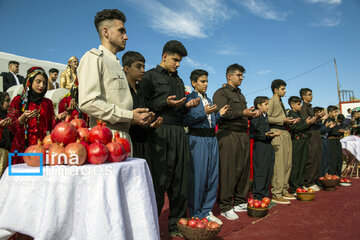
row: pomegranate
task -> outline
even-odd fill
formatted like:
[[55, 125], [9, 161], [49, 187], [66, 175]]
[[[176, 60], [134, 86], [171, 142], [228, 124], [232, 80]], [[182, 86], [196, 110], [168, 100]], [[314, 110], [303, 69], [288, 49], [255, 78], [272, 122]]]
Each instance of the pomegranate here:
[[77, 132], [76, 128], [72, 126], [69, 122], [69, 116], [67, 116], [65, 121], [62, 122], [57, 124], [53, 130], [51, 134], [51, 138], [52, 142], [57, 143], [63, 143], [65, 146], [68, 145], [68, 144], [76, 141], [78, 133]]
[[128, 140], [125, 138], [120, 137], [119, 132], [116, 131], [114, 135], [116, 141], [122, 144], [126, 152], [126, 157], [125, 159], [129, 157], [130, 157], [131, 153], [131, 146]]
[[[29, 146], [25, 151], [25, 153], [42, 153], [43, 155], [43, 165], [45, 165], [45, 159], [46, 155], [45, 148], [41, 145], [41, 141], [39, 140], [37, 144]], [[38, 156], [24, 156], [23, 158], [26, 164], [31, 167], [39, 167], [40, 165], [40, 157]]]
[[65, 148], [63, 147], [63, 143], [59, 144], [58, 143], [54, 143], [50, 146], [49, 151], [49, 157], [46, 162], [53, 166], [54, 165], [60, 165], [64, 164], [65, 160], [67, 160], [67, 156], [65, 153]]
[[259, 201], [255, 201], [254, 203], [254, 207], [257, 208], [258, 208], [262, 205], [261, 204]]
[[248, 203], [249, 205], [254, 204], [254, 199], [253, 198], [249, 198], [248, 201]]
[[267, 206], [268, 205], [264, 202], [262, 202], [260, 206], [262, 208], [266, 208]]
[[270, 199], [266, 197], [265, 196], [262, 200], [262, 202], [266, 203], [267, 205], [270, 204]]
[[207, 228], [211, 230], [213, 230], [219, 228], [220, 226], [217, 222], [211, 221], [207, 224]]
[[87, 126], [86, 122], [82, 119], [80, 119], [79, 120], [78, 115], [75, 115], [74, 119], [72, 120], [71, 120], [70, 124], [74, 126], [76, 129], [81, 128], [86, 128]]
[[50, 134], [46, 136], [43, 140], [43, 145], [46, 151], [47, 150], [48, 150], [50, 146], [53, 142], [51, 140], [51, 136]]
[[93, 127], [90, 132], [89, 139], [91, 143], [95, 143], [97, 140], [101, 143], [106, 145], [107, 144], [110, 142], [111, 142], [113, 134], [112, 133], [110, 129], [106, 127], [106, 123], [105, 123], [100, 120], [97, 121], [97, 126]]
[[208, 223], [208, 219], [205, 217], [202, 219], [200, 220], [203, 221], [206, 225]]
[[200, 221], [196, 223], [195, 227], [198, 228], [205, 228], [206, 226], [206, 224], [202, 221]]
[[89, 146], [89, 143], [86, 142], [82, 140], [80, 140], [80, 142], [85, 148], [87, 150]]
[[187, 225], [192, 228], [194, 228], [196, 224], [196, 221], [194, 219], [190, 219], [189, 221], [188, 219]]
[[81, 128], [83, 127], [77, 129], [78, 133], [79, 136], [82, 141], [83, 139], [83, 141], [88, 143], [89, 142], [89, 138], [90, 132], [88, 129], [89, 128]]
[[107, 157], [108, 157], [109, 151], [105, 145], [99, 142], [94, 143], [90, 144], [87, 150], [88, 154], [88, 162], [92, 164], [100, 164], [106, 161]]
[[115, 141], [115, 138], [113, 138], [113, 141], [107, 144], [106, 147], [107, 147], [109, 151], [108, 160], [111, 162], [118, 162], [123, 161], [126, 157], [126, 153], [124, 147], [119, 143]]
[[179, 223], [183, 225], [187, 225], [188, 220], [184, 218], [180, 218], [179, 221]]
[[67, 156], [68, 164], [71, 165], [81, 165], [86, 161], [87, 157], [87, 150], [81, 143], [79, 138], [75, 143], [71, 143], [65, 147], [65, 153]]

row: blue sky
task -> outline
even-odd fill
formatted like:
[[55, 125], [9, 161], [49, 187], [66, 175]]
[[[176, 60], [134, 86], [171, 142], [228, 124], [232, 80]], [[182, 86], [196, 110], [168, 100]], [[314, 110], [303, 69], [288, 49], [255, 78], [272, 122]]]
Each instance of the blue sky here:
[[[210, 97], [225, 81], [225, 68], [232, 63], [238, 63], [246, 67], [246, 77], [241, 87], [249, 106], [253, 106], [253, 99], [257, 96], [271, 96], [270, 83], [277, 78], [286, 80], [302, 75], [289, 81], [284, 102], [292, 95], [298, 95], [299, 89], [305, 87], [313, 89], [313, 105], [326, 106], [338, 103], [335, 68], [332, 59], [336, 57], [340, 82], [342, 90], [353, 90], [356, 97], [360, 99], [360, 87], [358, 70], [360, 66], [360, 0], [354, 0], [180, 0], [176, 1], [162, 0], [120, 0], [86, 1], [80, 0], [48, 1], [0, 0], [0, 25], [2, 32], [0, 40], [0, 51], [43, 60], [65, 63], [72, 54], [80, 58], [88, 50], [99, 45], [99, 39], [93, 23], [95, 13], [105, 8], [118, 8], [126, 14], [127, 19], [126, 26], [129, 39], [125, 50], [139, 51], [145, 56], [147, 70], [160, 63], [162, 48], [166, 41], [174, 39], [180, 40], [188, 50], [188, 57], [184, 58], [178, 71], [185, 84], [189, 85], [189, 75], [194, 68], [202, 68], [210, 72], [208, 93]], [[322, 64], [322, 66], [306, 74], [300, 75]], [[123, 51], [116, 55], [121, 58]]]

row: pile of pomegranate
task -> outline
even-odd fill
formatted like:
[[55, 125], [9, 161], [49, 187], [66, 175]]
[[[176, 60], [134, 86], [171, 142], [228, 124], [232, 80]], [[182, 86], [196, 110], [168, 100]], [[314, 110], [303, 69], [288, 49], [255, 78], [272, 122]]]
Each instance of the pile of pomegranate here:
[[296, 192], [299, 193], [314, 193], [314, 190], [311, 188], [306, 189], [304, 188], [297, 188]]
[[217, 230], [220, 226], [217, 222], [211, 221], [209, 221], [205, 218], [201, 219], [201, 220], [197, 217], [195, 218], [193, 217], [190, 219], [183, 218], [179, 219], [179, 223], [182, 225], [187, 226], [191, 228], [201, 229], [205, 229], [205, 228], [209, 230]]
[[350, 180], [346, 178], [341, 178], [340, 182], [343, 183], [352, 183], [351, 180]]
[[[25, 150], [25, 153], [43, 153], [43, 166], [47, 163], [50, 165], [60, 165], [64, 164], [73, 165], [82, 165], [87, 161], [92, 164], [102, 164], [107, 160], [111, 162], [119, 162], [124, 160], [130, 156], [131, 150], [131, 146], [127, 139], [121, 138], [118, 132], [115, 132], [114, 137], [110, 129], [106, 127], [106, 123], [99, 120], [96, 126], [89, 130], [84, 120], [76, 117], [71, 122], [68, 116], [64, 121], [57, 124], [51, 133], [51, 134], [45, 137], [42, 142], [38, 140], [38, 144], [30, 146]], [[40, 158], [37, 156], [24, 156], [24, 160], [27, 165], [34, 167], [40, 165]]]
[[248, 205], [249, 207], [258, 208], [267, 208], [270, 203], [270, 199], [266, 197], [264, 197], [261, 201], [256, 199], [250, 198], [248, 200]]
[[323, 177], [319, 177], [320, 182], [321, 181], [328, 180], [336, 180], [340, 178], [340, 177], [336, 175], [331, 175], [327, 174]]

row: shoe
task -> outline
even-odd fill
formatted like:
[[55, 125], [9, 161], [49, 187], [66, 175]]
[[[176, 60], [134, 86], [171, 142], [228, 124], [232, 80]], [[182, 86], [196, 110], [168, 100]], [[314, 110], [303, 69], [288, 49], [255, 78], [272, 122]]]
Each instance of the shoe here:
[[235, 212], [246, 212], [247, 210], [247, 203], [242, 203], [244, 204], [240, 204], [236, 206], [233, 207], [235, 208], [233, 208]]
[[272, 209], [271, 208], [276, 206], [277, 204], [274, 202], [272, 200], [268, 206], [268, 210]]
[[221, 212], [221, 215], [225, 217], [226, 219], [231, 220], [235, 220], [239, 219], [238, 215], [235, 213], [233, 209], [228, 210], [230, 211], [225, 212]]
[[224, 224], [223, 223], [220, 219], [215, 216], [214, 216], [212, 212], [209, 212], [209, 215], [205, 218], [209, 221], [213, 221], [219, 224], [220, 225]]
[[176, 230], [171, 232], [168, 234], [172, 237], [177, 237], [178, 236], [184, 238], [184, 237], [180, 231]]
[[315, 184], [311, 186], [308, 188], [312, 188], [315, 192], [320, 191], [320, 188]]
[[296, 197], [293, 195], [289, 193], [285, 193], [284, 195], [283, 193], [283, 198], [287, 200], [296, 200]]
[[278, 204], [290, 204], [292, 203], [288, 200], [282, 197], [280, 198], [273, 197], [271, 201], [272, 201]]

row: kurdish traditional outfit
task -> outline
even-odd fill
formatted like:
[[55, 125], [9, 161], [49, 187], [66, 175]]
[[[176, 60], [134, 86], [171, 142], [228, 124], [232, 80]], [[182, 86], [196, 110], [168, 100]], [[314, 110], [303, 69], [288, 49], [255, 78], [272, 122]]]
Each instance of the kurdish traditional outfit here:
[[[12, 133], [9, 130], [10, 125], [9, 127], [3, 128], [0, 127], [0, 178], [7, 167], [8, 165], [8, 154], [10, 150], [13, 137]], [[5, 99], [8, 94], [3, 92], [0, 92], [0, 120], [7, 118], [7, 110], [3, 109]]]

